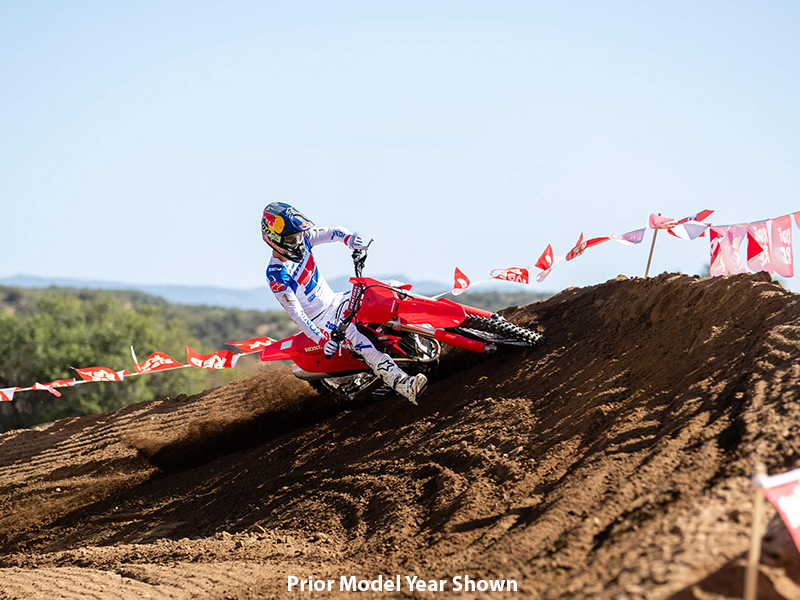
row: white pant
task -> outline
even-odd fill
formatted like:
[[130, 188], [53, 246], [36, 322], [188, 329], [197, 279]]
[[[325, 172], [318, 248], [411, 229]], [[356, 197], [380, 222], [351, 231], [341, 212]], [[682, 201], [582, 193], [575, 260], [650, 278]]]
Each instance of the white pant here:
[[[366, 363], [374, 370], [385, 359], [392, 360], [388, 355], [378, 350], [366, 335], [361, 333], [352, 321], [345, 331], [345, 336], [352, 346], [354, 351], [361, 355]], [[351, 291], [337, 293], [333, 303], [321, 314], [312, 321], [321, 329], [330, 333], [334, 330], [349, 300]]]

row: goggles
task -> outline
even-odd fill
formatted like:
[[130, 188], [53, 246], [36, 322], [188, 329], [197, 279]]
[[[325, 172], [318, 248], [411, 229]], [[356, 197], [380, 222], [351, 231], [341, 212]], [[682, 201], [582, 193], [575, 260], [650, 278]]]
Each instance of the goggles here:
[[288, 235], [282, 237], [282, 241], [285, 246], [289, 248], [295, 248], [301, 245], [303, 238], [303, 232], [300, 232]]

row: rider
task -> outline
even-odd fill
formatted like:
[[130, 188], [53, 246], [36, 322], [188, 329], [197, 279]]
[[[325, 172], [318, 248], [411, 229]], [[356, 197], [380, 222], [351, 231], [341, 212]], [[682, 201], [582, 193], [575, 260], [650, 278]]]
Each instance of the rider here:
[[[339, 349], [339, 343], [331, 338], [331, 333], [336, 326], [336, 315], [340, 305], [347, 301], [350, 292], [334, 293], [317, 268], [311, 249], [318, 244], [340, 241], [355, 251], [366, 247], [361, 237], [341, 227], [317, 228], [301, 213], [287, 203], [273, 202], [264, 209], [261, 224], [263, 240], [274, 250], [266, 272], [270, 287], [279, 302], [305, 335], [322, 346], [326, 356], [333, 356]], [[351, 322], [344, 333], [353, 348], [384, 383], [413, 403], [424, 392], [428, 381], [424, 374], [409, 376], [386, 354], [382, 352]]]

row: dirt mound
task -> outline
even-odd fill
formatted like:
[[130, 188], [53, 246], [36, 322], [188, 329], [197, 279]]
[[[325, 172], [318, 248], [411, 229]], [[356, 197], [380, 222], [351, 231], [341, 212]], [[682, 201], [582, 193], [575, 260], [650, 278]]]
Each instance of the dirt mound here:
[[[261, 598], [305, 594], [287, 590], [287, 578], [333, 580], [331, 595], [339, 595], [340, 578], [400, 580], [403, 594], [410, 594], [406, 574], [457, 595], [465, 577], [517, 586], [517, 593], [543, 598], [740, 598], [754, 495], [748, 480], [757, 459], [776, 472], [800, 466], [800, 298], [761, 274], [708, 279], [666, 274], [649, 280], [620, 278], [594, 287], [567, 290], [545, 301], [504, 311], [510, 321], [544, 328], [549, 341], [544, 348], [483, 357], [452, 352], [419, 408], [396, 398], [357, 409], [326, 401], [284, 369], [193, 397], [159, 400], [92, 417], [60, 421], [43, 430], [22, 430], [0, 435], [0, 598]], [[800, 556], [772, 509], [761, 566], [760, 598], [800, 598]], [[502, 597], [509, 592], [477, 589], [461, 589], [467, 596]], [[366, 596], [397, 596], [394, 588]]]

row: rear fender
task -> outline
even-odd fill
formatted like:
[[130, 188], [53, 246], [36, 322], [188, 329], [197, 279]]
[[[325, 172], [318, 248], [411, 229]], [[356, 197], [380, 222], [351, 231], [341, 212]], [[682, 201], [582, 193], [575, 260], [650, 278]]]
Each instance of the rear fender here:
[[457, 303], [445, 298], [442, 298], [437, 301], [446, 303], [461, 307], [466, 314], [483, 317], [490, 318], [494, 315], [494, 313], [481, 309]]

